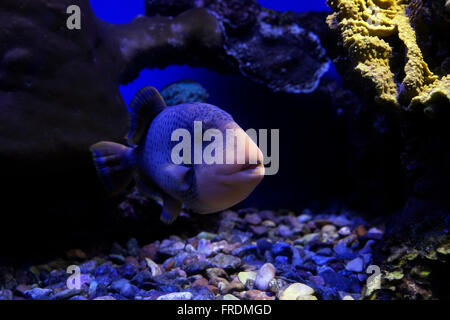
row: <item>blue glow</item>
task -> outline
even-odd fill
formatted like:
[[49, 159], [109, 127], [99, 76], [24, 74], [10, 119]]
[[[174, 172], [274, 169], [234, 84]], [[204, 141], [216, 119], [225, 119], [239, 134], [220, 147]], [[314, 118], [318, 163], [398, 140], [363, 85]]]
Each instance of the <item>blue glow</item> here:
[[91, 7], [97, 16], [101, 19], [111, 23], [118, 24], [122, 24], [127, 23], [134, 19], [137, 15], [145, 13], [145, 0], [90, 0]]
[[331, 11], [327, 5], [325, 0], [265, 0], [258, 0], [258, 2], [261, 6], [275, 10], [282, 11], [293, 11], [297, 12], [310, 11]]

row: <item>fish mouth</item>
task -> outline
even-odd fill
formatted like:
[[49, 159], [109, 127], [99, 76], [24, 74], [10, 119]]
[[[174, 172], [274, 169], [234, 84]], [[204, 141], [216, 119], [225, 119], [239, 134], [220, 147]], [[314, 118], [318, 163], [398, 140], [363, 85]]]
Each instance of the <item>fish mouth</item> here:
[[239, 173], [258, 174], [264, 169], [264, 165], [263, 164], [259, 159], [256, 164], [244, 164], [240, 169]]

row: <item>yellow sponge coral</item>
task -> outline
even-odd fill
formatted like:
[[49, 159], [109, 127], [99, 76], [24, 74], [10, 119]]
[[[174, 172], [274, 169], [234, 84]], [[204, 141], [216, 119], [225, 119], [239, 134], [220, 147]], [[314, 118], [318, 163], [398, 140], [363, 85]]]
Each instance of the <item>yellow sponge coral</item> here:
[[[416, 106], [420, 104], [426, 106], [439, 91], [450, 101], [448, 76], [440, 80], [429, 69], [417, 44], [416, 35], [407, 14], [409, 0], [327, 0], [328, 5], [333, 9], [334, 13], [328, 17], [327, 22], [332, 29], [336, 29], [341, 33], [344, 45], [348, 49], [350, 57], [356, 65], [355, 69], [365, 78], [370, 80], [375, 86], [377, 93], [376, 99], [383, 103], [391, 103], [397, 106], [410, 104]], [[406, 48], [404, 72], [405, 76], [401, 83], [397, 84], [390, 66], [393, 50], [386, 37], [397, 36], [403, 43]]]
[[430, 85], [424, 88], [422, 92], [417, 96], [412, 99], [410, 104], [410, 108], [416, 108], [419, 106], [424, 106], [433, 108], [434, 106], [439, 104], [443, 101], [450, 101], [450, 75], [444, 77], [439, 81], [435, 81]]

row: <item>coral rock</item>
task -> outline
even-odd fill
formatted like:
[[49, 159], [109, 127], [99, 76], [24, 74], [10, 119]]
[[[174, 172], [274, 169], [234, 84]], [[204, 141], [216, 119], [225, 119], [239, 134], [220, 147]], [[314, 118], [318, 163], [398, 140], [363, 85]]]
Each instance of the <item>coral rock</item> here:
[[[346, 48], [355, 65], [355, 70], [359, 72], [363, 78], [369, 79], [375, 87], [377, 94], [376, 100], [381, 103], [414, 107], [418, 105], [427, 106], [434, 100], [439, 93], [449, 101], [447, 77], [441, 79], [431, 72], [417, 43], [416, 34], [410, 20], [408, 4], [403, 1], [393, 0], [382, 1], [362, 0], [327, 0], [328, 5], [336, 12], [327, 18], [330, 28], [339, 30]], [[405, 53], [404, 77], [400, 84], [396, 82], [396, 76], [390, 68], [394, 53], [388, 38], [396, 35], [406, 48]], [[401, 51], [394, 54], [403, 54]]]

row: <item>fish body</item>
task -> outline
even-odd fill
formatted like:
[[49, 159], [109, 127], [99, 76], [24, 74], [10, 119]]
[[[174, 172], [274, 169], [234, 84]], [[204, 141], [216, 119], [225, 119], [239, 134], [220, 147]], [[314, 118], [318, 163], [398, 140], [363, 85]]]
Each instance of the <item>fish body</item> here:
[[[260, 182], [264, 175], [263, 154], [251, 139], [235, 122], [231, 115], [216, 106], [204, 103], [189, 103], [173, 106], [167, 106], [157, 90], [151, 87], [145, 87], [138, 92], [130, 105], [131, 113], [131, 130], [127, 137], [129, 147], [110, 142], [101, 142], [92, 146], [91, 150], [98, 173], [110, 194], [116, 194], [125, 188], [134, 178], [139, 189], [147, 194], [159, 194], [163, 197], [164, 206], [161, 218], [166, 223], [172, 223], [180, 213], [182, 205], [199, 213], [211, 213], [221, 211], [238, 203], [246, 198]], [[210, 129], [223, 134], [210, 139], [222, 139], [212, 154], [223, 160], [210, 163], [194, 160], [199, 154], [194, 142], [182, 152], [191, 155], [190, 160], [182, 163], [174, 163], [173, 159], [174, 149], [180, 142], [172, 136], [182, 128], [194, 141], [198, 135], [194, 123], [201, 124], [201, 136]], [[243, 161], [238, 161], [237, 146], [227, 144], [226, 133], [231, 130], [236, 136], [236, 140], [241, 140], [245, 146]], [[204, 144], [201, 140], [201, 157], [204, 150]], [[227, 161], [229, 155], [233, 155], [233, 162]]]

